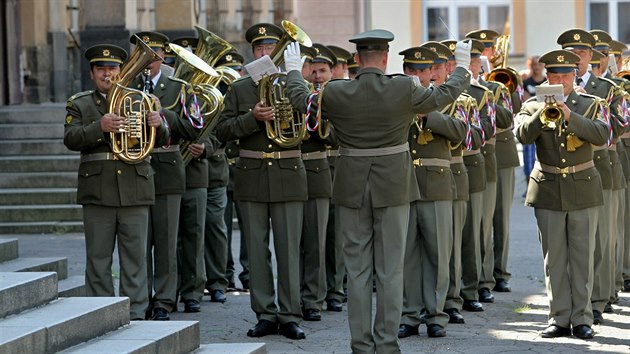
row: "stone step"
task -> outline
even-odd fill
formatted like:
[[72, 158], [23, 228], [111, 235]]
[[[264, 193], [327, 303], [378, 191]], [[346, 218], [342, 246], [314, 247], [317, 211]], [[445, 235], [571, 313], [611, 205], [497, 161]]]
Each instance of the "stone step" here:
[[211, 344], [204, 344], [200, 346], [201, 347], [191, 354], [221, 354], [225, 353], [238, 354], [266, 354], [267, 352], [265, 343], [215, 343]]
[[78, 173], [76, 172], [4, 172], [0, 173], [0, 189], [7, 188], [76, 188], [78, 183]]
[[[0, 239], [0, 263], [4, 262], [18, 258], [18, 239]], [[5, 233], [0, 232], [1, 235]]]
[[76, 204], [76, 188], [10, 188], [8, 189], [0, 189], [0, 205], [37, 205], [66, 204]]
[[62, 136], [57, 139], [6, 139], [0, 140], [0, 156], [21, 155], [57, 155], [72, 154], [77, 152], [70, 151], [63, 143]]
[[63, 354], [78, 353], [82, 354], [99, 353], [162, 353], [177, 354], [189, 353], [199, 347], [200, 340], [199, 325], [197, 321], [133, 321], [129, 324], [115, 331], [62, 351]]
[[58, 204], [56, 205], [0, 205], [0, 222], [49, 221], [75, 221], [82, 220], [82, 209], [80, 205], [72, 204]]
[[55, 234], [78, 233], [82, 233], [84, 229], [82, 221], [66, 221], [62, 222], [54, 221], [48, 221], [46, 222], [10, 222], [4, 223], [0, 222], [0, 234], [10, 235], [13, 234]]
[[57, 298], [57, 274], [54, 272], [0, 272], [0, 318], [21, 312], [27, 309], [39, 306], [47, 303]]
[[0, 320], [0, 353], [52, 353], [60, 351], [111, 331], [129, 323], [129, 299], [125, 297], [72, 297], [55, 300], [47, 305]]
[[56, 123], [63, 126], [66, 114], [65, 103], [44, 103], [46, 104], [30, 105], [8, 106], [0, 107], [0, 124], [22, 123]]
[[58, 155], [30, 155], [12, 156], [0, 156], [0, 171], [5, 172], [77, 172], [80, 162], [80, 155], [77, 151], [72, 154]]
[[[66, 279], [68, 276], [67, 258], [63, 257], [21, 257], [16, 259], [0, 263], [0, 272], [57, 272], [57, 280]], [[57, 289], [55, 286], [55, 292]]]
[[71, 276], [58, 282], [58, 297], [83, 297], [87, 296], [85, 286], [85, 276], [81, 275]]
[[46, 139], [63, 138], [64, 134], [64, 127], [62, 122], [55, 123], [46, 123], [32, 124], [28, 123], [4, 124], [0, 124], [0, 139]]

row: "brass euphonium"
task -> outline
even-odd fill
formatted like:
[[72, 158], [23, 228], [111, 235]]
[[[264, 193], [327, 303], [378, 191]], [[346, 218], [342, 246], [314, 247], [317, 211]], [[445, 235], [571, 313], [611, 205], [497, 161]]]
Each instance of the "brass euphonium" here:
[[223, 94], [212, 84], [221, 77], [206, 61], [184, 48], [175, 44], [171, 43], [169, 45], [181, 60], [174, 75], [168, 79], [182, 83], [182, 91], [180, 94], [184, 96], [184, 104], [180, 115], [185, 113], [191, 115], [194, 119], [203, 124], [199, 135], [195, 141], [187, 141], [181, 144], [180, 151], [184, 165], [187, 165], [193, 158], [188, 148], [190, 144], [201, 141], [209, 134], [216, 123], [216, 119], [223, 109]]
[[112, 80], [113, 85], [108, 95], [108, 112], [116, 114], [125, 118], [126, 123], [122, 131], [110, 133], [112, 151], [117, 158], [131, 164], [141, 163], [151, 152], [156, 138], [156, 128], [148, 126], [147, 115], [150, 111], [157, 111], [157, 104], [152, 97], [142, 91], [127, 87], [152, 62], [163, 60], [145, 42], [136, 36], [136, 45], [128, 60], [124, 63], [118, 76]]
[[521, 80], [520, 76], [516, 70], [507, 66], [510, 40], [510, 34], [502, 35], [497, 38], [495, 48], [495, 52], [489, 60], [493, 64], [494, 68], [486, 77], [487, 80], [501, 83], [505, 85], [510, 94], [514, 93], [519, 85], [521, 84]]
[[623, 78], [629, 80], [630, 80], [630, 56], [623, 59], [621, 69], [620, 67], [619, 71], [616, 76], [618, 78]]
[[[263, 76], [258, 85], [259, 100], [266, 106], [274, 108], [274, 117], [273, 121], [265, 121], [267, 137], [272, 140], [281, 147], [286, 148], [295, 147], [303, 140], [307, 133], [307, 128], [304, 114], [294, 111], [292, 106], [286, 94], [286, 73], [276, 73]], [[284, 61], [284, 51], [291, 42], [298, 42], [307, 47], [312, 47], [312, 41], [304, 31], [294, 24], [285, 20], [281, 23], [284, 30], [284, 34], [280, 39], [270, 56], [271, 59], [276, 66], [282, 65]]]

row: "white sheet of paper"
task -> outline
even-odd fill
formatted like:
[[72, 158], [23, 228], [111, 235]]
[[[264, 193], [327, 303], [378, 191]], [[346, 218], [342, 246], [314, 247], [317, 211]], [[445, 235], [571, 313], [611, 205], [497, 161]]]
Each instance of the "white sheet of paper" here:
[[257, 84], [264, 75], [270, 75], [279, 72], [278, 69], [268, 55], [262, 57], [245, 65], [245, 68], [250, 75], [253, 81]]
[[619, 70], [616, 63], [615, 56], [614, 54], [610, 53], [609, 55], [608, 68], [612, 76], [616, 76]]
[[545, 102], [549, 100], [557, 102], [564, 102], [564, 92], [563, 85], [559, 84], [555, 85], [542, 85], [536, 86], [536, 97], [538, 102]]
[[488, 57], [484, 56], [481, 56], [481, 64], [482, 72], [485, 74], [487, 74], [491, 72], [490, 65]]

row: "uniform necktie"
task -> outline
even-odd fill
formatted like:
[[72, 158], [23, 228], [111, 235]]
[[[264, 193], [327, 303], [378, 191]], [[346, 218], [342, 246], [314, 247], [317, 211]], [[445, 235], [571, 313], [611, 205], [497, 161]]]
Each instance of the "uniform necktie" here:
[[583, 81], [581, 77], [577, 77], [576, 80], [576, 84], [581, 87], [583, 82]]

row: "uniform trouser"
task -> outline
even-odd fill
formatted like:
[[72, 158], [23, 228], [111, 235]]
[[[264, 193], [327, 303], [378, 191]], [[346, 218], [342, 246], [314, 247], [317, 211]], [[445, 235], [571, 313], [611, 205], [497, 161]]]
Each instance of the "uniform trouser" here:
[[[623, 260], [621, 263], [623, 281], [630, 280], [630, 213], [625, 213], [624, 218], [624, 231], [623, 254]], [[626, 208], [630, 209], [630, 185], [626, 190], [625, 196], [626, 204]]]
[[182, 300], [194, 300], [201, 301], [203, 294], [206, 280], [204, 258], [204, 233], [206, 212], [207, 194], [207, 188], [192, 188], [186, 190], [182, 197], [182, 201], [180, 211], [180, 217], [178, 241], [178, 252], [180, 281], [179, 282], [179, 292]]
[[449, 284], [449, 259], [453, 248], [452, 209], [452, 200], [447, 201], [413, 202], [410, 207], [410, 214], [404, 261], [404, 270], [403, 305], [401, 323], [415, 327], [420, 325], [420, 312], [423, 306], [427, 312], [425, 318], [427, 325], [436, 324], [445, 327], [449, 320], [449, 316], [443, 311]]
[[617, 228], [616, 240], [614, 240], [615, 245], [612, 249], [612, 257], [614, 261], [614, 268], [610, 302], [616, 302], [618, 299], [617, 291], [623, 288], [623, 282], [621, 262], [623, 258], [624, 237], [625, 233], [626, 197], [626, 192], [627, 188], [624, 188], [613, 192], [617, 194], [617, 207], [615, 219], [615, 224]]
[[496, 282], [493, 276], [494, 268], [494, 250], [493, 227], [493, 218], [496, 204], [497, 194], [497, 182], [487, 182], [486, 187], [483, 193], [483, 211], [481, 223], [481, 241], [480, 245], [481, 263], [481, 272], [478, 289], [485, 288], [491, 290], [493, 289]]
[[176, 306], [178, 268], [177, 263], [177, 240], [181, 200], [181, 194], [164, 194], [155, 196], [155, 204], [150, 207], [150, 221], [149, 226], [147, 256], [148, 292], [152, 308], [160, 307], [170, 312], [174, 310]]
[[[235, 269], [234, 264], [234, 260], [232, 252], [232, 236], [233, 212], [236, 212], [237, 222], [239, 226], [239, 230], [243, 229], [242, 224], [242, 220], [239, 202], [234, 200], [233, 199], [233, 191], [229, 190], [227, 192], [227, 204], [224, 215], [224, 218], [227, 229], [228, 245], [228, 255], [226, 277], [229, 283], [234, 283], [234, 275]], [[240, 237], [239, 262], [242, 268], [242, 269], [238, 276], [242, 284], [246, 283], [249, 284], [249, 265], [247, 255], [247, 249], [245, 240], [244, 240], [242, 232], [239, 232]]]
[[[339, 234], [343, 239], [343, 252], [348, 278], [348, 313], [351, 338], [351, 346], [353, 353], [400, 353], [399, 342], [397, 336], [402, 311], [403, 293], [403, 263], [410, 208], [409, 204], [378, 208], [373, 207], [371, 198], [369, 185], [366, 185], [360, 208], [349, 208], [337, 204], [336, 219], [339, 224]], [[376, 315], [372, 327], [372, 288], [373, 270], [375, 270], [376, 290]]]
[[[247, 245], [250, 267], [250, 294], [251, 308], [256, 314], [258, 320], [265, 320], [282, 324], [290, 322], [297, 322], [301, 321], [299, 262], [299, 252], [300, 240], [303, 218], [303, 201], [283, 202], [262, 202], [240, 201], [243, 220], [243, 231]], [[278, 307], [275, 302], [276, 296], [269, 245], [270, 237], [270, 230], [269, 221], [270, 217], [274, 239], [273, 243], [277, 262], [277, 279]]]
[[460, 294], [461, 287], [462, 267], [462, 233], [466, 217], [467, 201], [461, 200], [453, 201], [453, 245], [449, 263], [449, 285], [446, 300], [444, 307], [446, 309], [454, 308], [461, 311], [463, 303], [463, 300]]
[[496, 205], [493, 220], [494, 264], [493, 275], [494, 279], [510, 280], [511, 275], [507, 270], [509, 247], [510, 213], [514, 197], [515, 179], [515, 169], [512, 167], [506, 168], [498, 169], [497, 174], [497, 188]]
[[227, 288], [228, 282], [226, 275], [228, 250], [227, 229], [224, 218], [224, 214], [227, 203], [226, 187], [216, 187], [207, 189], [207, 198], [205, 228], [204, 237], [204, 252], [206, 281], [205, 288], [209, 290], [220, 290], [225, 292]]
[[535, 213], [544, 260], [546, 289], [549, 300], [549, 323], [568, 328], [572, 325], [592, 325], [593, 319], [590, 297], [593, 281], [593, 258], [598, 209], [590, 208], [574, 211], [558, 211], [536, 208]]
[[326, 300], [336, 300], [343, 302], [345, 297], [344, 288], [345, 264], [343, 258], [343, 239], [339, 234], [336, 220], [335, 205], [331, 200], [329, 208], [329, 216], [326, 234], [326, 245], [325, 249], [326, 255], [326, 277], [327, 291]]
[[461, 263], [462, 275], [461, 297], [466, 301], [478, 301], [478, 289], [481, 273], [481, 252], [480, 248], [481, 234], [481, 222], [483, 203], [483, 191], [470, 193], [466, 211], [466, 217], [462, 237]]
[[617, 203], [616, 196], [611, 189], [603, 189], [603, 196], [604, 204], [598, 207], [598, 211], [597, 230], [595, 236], [595, 242], [593, 263], [594, 279], [592, 289], [591, 300], [593, 309], [602, 312], [606, 304], [610, 298], [610, 291], [612, 287], [612, 274], [614, 274], [613, 261], [611, 248], [616, 240], [615, 227], [614, 228], [616, 214], [612, 214]]
[[326, 234], [326, 228], [328, 223], [330, 198], [313, 198], [306, 201], [304, 205], [304, 220], [302, 228], [301, 253], [301, 295], [303, 308], [321, 310], [327, 293], [325, 258]]
[[112, 274], [112, 256], [116, 242], [118, 246], [120, 268], [120, 296], [130, 297], [130, 319], [144, 319], [146, 310], [148, 306], [146, 257], [149, 210], [147, 206], [110, 207], [95, 205], [83, 205], [83, 214], [85, 233], [86, 255], [86, 296], [102, 296], [106, 297], [115, 296]]

